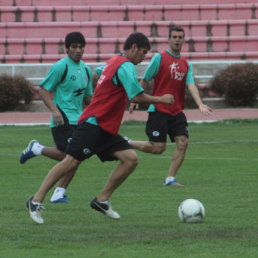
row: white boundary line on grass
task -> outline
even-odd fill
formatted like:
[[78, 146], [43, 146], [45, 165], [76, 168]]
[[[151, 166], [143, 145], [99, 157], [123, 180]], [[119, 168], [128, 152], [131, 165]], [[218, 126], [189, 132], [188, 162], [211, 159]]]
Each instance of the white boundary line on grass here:
[[[234, 161], [258, 161], [258, 158], [245, 158], [225, 157], [216, 157], [213, 156], [209, 157], [185, 157], [185, 160], [215, 160]], [[158, 156], [154, 156], [156, 155], [149, 157], [150, 159], [167, 159], [171, 160], [171, 156], [166, 155]], [[147, 156], [138, 155], [139, 159], [144, 158], [144, 159], [148, 158]]]

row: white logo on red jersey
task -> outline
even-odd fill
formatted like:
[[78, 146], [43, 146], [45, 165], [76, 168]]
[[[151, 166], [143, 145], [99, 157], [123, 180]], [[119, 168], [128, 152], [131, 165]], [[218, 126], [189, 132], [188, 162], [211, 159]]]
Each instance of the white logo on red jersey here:
[[105, 75], [101, 75], [98, 81], [98, 86], [101, 85], [106, 77]]
[[168, 67], [170, 68], [171, 78], [177, 80], [181, 81], [181, 79], [182, 81], [185, 75], [185, 73], [180, 73], [182, 72], [178, 71], [180, 68], [178, 64], [179, 63], [174, 62]]

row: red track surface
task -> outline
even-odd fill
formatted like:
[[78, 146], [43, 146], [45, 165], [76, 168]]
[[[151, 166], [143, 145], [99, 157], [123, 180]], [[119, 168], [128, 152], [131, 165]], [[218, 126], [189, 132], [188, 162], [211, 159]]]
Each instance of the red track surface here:
[[[189, 122], [194, 121], [212, 121], [228, 119], [249, 119], [258, 118], [258, 109], [250, 108], [246, 108], [244, 109], [218, 109], [214, 110], [211, 116], [205, 116], [201, 114], [199, 110], [193, 109], [195, 110], [185, 110], [185, 113]], [[46, 112], [5, 112], [0, 114], [0, 125], [10, 125], [17, 124], [15, 125], [32, 124], [49, 124], [50, 113]], [[137, 120], [146, 121], [147, 117], [147, 111], [134, 111], [133, 114], [129, 114], [126, 110], [123, 121], [130, 120]]]

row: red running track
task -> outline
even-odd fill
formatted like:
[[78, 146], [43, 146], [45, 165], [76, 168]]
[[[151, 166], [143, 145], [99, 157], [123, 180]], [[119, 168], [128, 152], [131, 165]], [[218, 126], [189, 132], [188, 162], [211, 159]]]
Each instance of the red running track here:
[[[241, 109], [217, 109], [213, 111], [212, 115], [206, 116], [202, 115], [199, 110], [195, 109], [191, 110], [186, 110], [184, 111], [189, 122], [208, 122], [227, 119], [253, 119], [258, 118], [258, 109], [252, 108], [245, 108]], [[0, 114], [0, 125], [22, 125], [47, 124], [49, 123], [50, 113], [48, 112], [4, 112]], [[123, 121], [132, 120], [146, 121], [147, 117], [147, 111], [134, 111], [133, 114], [129, 114], [127, 110], [124, 116]]]

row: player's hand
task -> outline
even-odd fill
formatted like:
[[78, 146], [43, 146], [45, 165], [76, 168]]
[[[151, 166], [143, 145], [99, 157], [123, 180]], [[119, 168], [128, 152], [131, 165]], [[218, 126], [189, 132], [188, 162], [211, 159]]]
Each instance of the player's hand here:
[[207, 105], [203, 104], [200, 104], [199, 107], [200, 112], [205, 115], [210, 115], [212, 113], [212, 109]]
[[133, 113], [134, 108], [135, 109], [138, 109], [139, 108], [139, 104], [134, 103], [130, 103], [129, 110], [129, 114]]
[[57, 111], [52, 112], [53, 116], [53, 121], [56, 127], [61, 126], [62, 124], [62, 116], [59, 110], [55, 110]]
[[174, 96], [170, 94], [166, 94], [162, 96], [163, 104], [167, 104], [171, 105], [174, 104]]

